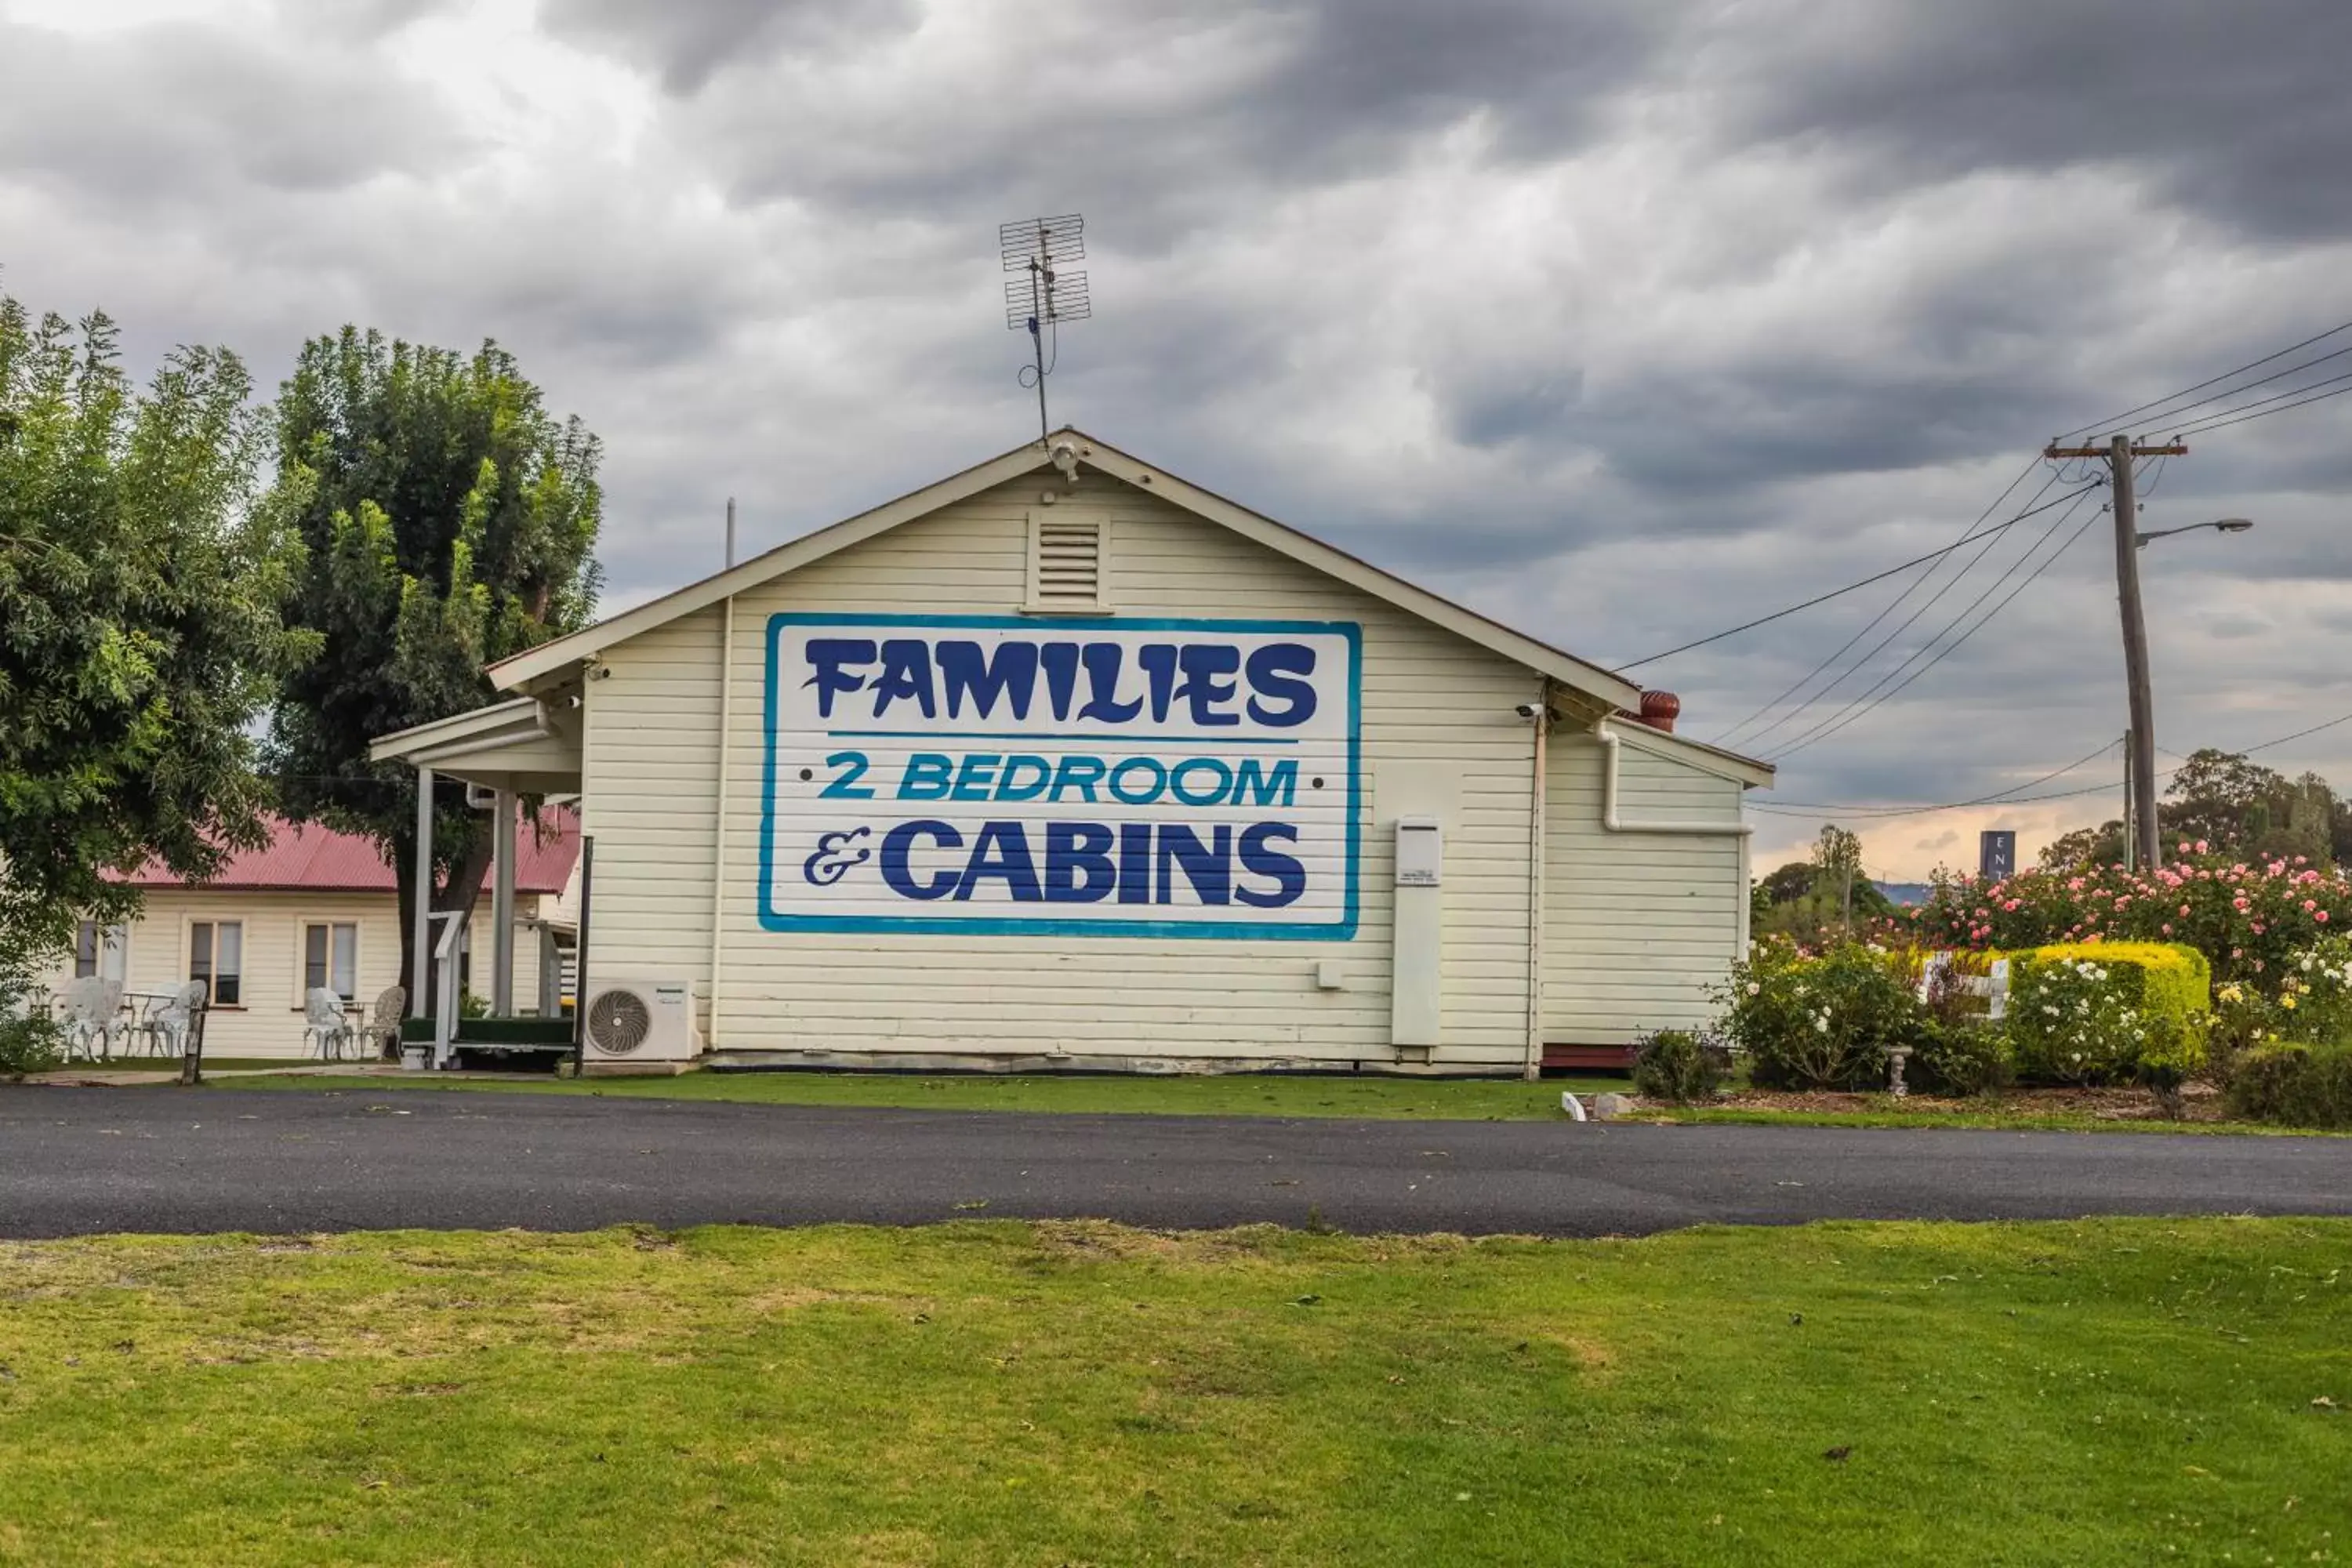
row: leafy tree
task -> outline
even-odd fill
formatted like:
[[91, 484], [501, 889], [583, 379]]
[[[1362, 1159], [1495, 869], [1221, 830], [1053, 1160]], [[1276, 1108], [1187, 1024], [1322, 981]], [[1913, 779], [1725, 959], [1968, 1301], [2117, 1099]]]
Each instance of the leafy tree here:
[[2122, 821], [2116, 817], [2095, 828], [2083, 828], [2065, 834], [2043, 847], [2038, 858], [2043, 869], [2077, 874], [2095, 868], [2121, 865], [2126, 857]]
[[[346, 329], [307, 342], [275, 405], [278, 494], [309, 551], [309, 563], [292, 600], [292, 619], [326, 634], [326, 651], [288, 683], [276, 710], [268, 751], [287, 811], [374, 839], [398, 876], [404, 973], [414, 907], [415, 773], [366, 759], [372, 738], [484, 706], [496, 697], [483, 667], [588, 623], [601, 577], [593, 554], [600, 522], [599, 444], [576, 417], [558, 421], [509, 353], [489, 342], [469, 357]], [[493, 836], [454, 785], [436, 792], [435, 885], [425, 892], [436, 911], [470, 904], [490, 860]]]
[[2158, 816], [2163, 833], [2169, 837], [2208, 841], [2218, 849], [2252, 848], [2254, 841], [2275, 826], [2285, 827], [2293, 788], [2282, 773], [2249, 762], [2244, 756], [2203, 747], [2192, 752], [2175, 773]]
[[234, 354], [196, 346], [174, 350], [143, 392], [121, 370], [113, 322], [95, 312], [76, 325], [0, 295], [0, 982], [22, 977], [68, 945], [77, 917], [120, 920], [137, 909], [136, 892], [108, 878], [155, 858], [182, 879], [213, 876], [230, 850], [263, 840], [267, 787], [256, 774], [252, 724], [317, 639], [282, 626], [278, 609], [301, 558], [277, 500], [257, 505], [251, 480], [260, 428], [247, 404], [251, 378]]
[[1751, 917], [1756, 928], [1812, 941], [1850, 923], [1848, 878], [1852, 877], [1850, 899], [1852, 914], [1867, 921], [1893, 914], [1895, 906], [1862, 871], [1860, 838], [1851, 832], [1832, 826], [1825, 827], [1810, 860], [1785, 863], [1758, 882], [1751, 901]]
[[1782, 865], [1762, 879], [1760, 886], [1768, 904], [1776, 905], [1791, 902], [1815, 890], [1819, 880], [1819, 870], [1811, 861], [1795, 861]]

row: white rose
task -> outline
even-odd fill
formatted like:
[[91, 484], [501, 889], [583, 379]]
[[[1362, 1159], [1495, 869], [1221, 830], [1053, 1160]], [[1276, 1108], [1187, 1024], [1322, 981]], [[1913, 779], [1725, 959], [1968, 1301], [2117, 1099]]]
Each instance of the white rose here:
[[1752, 997], [1760, 994], [1760, 984], [1751, 980], [1746, 986], [1746, 994]]

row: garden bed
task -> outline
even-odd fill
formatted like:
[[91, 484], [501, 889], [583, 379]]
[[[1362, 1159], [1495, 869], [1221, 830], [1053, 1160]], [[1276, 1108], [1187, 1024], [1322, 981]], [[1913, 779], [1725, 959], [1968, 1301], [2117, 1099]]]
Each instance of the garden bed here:
[[[2228, 1120], [2220, 1091], [2207, 1085], [2189, 1085], [2181, 1089], [2182, 1116], [2168, 1117], [2153, 1091], [2135, 1086], [2091, 1088], [2023, 1088], [1990, 1097], [1948, 1098], [1913, 1093], [1900, 1098], [1885, 1093], [1744, 1089], [1717, 1099], [1713, 1104], [1719, 1109], [1822, 1113], [1906, 1110], [1922, 1115], [1980, 1117], [1989, 1113], [2103, 1121], [2219, 1122]], [[1675, 1107], [1655, 1108], [1671, 1113]]]

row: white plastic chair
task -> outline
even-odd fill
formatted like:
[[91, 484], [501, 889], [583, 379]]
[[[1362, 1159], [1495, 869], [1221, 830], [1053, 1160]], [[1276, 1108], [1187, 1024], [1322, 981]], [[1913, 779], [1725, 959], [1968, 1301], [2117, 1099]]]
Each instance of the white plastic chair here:
[[71, 982], [63, 994], [67, 1059], [99, 1060], [110, 1056], [115, 1035], [123, 1027], [120, 1016], [124, 984], [120, 981], [100, 976], [85, 976]]
[[208, 995], [206, 981], [188, 981], [156, 1005], [140, 1026], [151, 1055], [175, 1057], [184, 1054], [186, 1037], [193, 1026], [194, 1016]]
[[353, 1032], [339, 994], [331, 987], [314, 987], [306, 992], [304, 1040], [316, 1044], [321, 1061], [341, 1059], [344, 1045], [352, 1039]]

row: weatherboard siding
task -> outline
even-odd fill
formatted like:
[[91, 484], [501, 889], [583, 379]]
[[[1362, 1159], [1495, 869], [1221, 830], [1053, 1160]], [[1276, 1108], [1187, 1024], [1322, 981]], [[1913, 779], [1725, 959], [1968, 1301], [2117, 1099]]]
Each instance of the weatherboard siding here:
[[[1060, 510], [1109, 517], [1105, 598], [1117, 615], [1353, 621], [1361, 626], [1362, 844], [1359, 930], [1349, 942], [1018, 935], [769, 932], [758, 919], [766, 620], [776, 612], [1014, 615], [1027, 595], [1028, 514], [1043, 485], [1032, 477], [954, 504], [741, 595], [736, 605], [716, 1047], [742, 1050], [1003, 1055], [1390, 1063], [1393, 810], [1381, 801], [1383, 768], [1443, 764], [1459, 794], [1445, 825], [1443, 1038], [1433, 1065], [1461, 1069], [1514, 1068], [1525, 1056], [1530, 730], [1512, 710], [1537, 694], [1534, 672], [1127, 484], [1093, 474]], [[584, 809], [595, 847], [591, 975], [691, 980], [709, 999], [722, 607], [710, 607], [613, 646], [586, 689]], [[1343, 989], [1319, 991], [1314, 971], [1326, 959], [1342, 964]]]
[[[1738, 835], [1607, 832], [1601, 823], [1604, 749], [1589, 732], [1562, 729], [1553, 735], [1547, 762], [1544, 1038], [1556, 1044], [1624, 1044], [1653, 1028], [1706, 1025], [1719, 1010], [1708, 992], [1723, 983], [1738, 949], [1742, 884]], [[1621, 742], [1618, 803], [1620, 821], [1738, 825], [1741, 785], [1644, 748], [1638, 737]], [[1613, 727], [1622, 736], [1635, 726], [1622, 720]]]
[[[280, 891], [245, 889], [162, 888], [144, 890], [141, 913], [128, 927], [124, 985], [128, 991], [159, 994], [173, 991], [188, 979], [191, 921], [243, 921], [243, 970], [239, 1005], [213, 1008], [205, 1026], [205, 1052], [212, 1058], [297, 1058], [314, 1049], [304, 1041], [302, 927], [312, 922], [349, 922], [357, 926], [357, 1003], [370, 1008], [385, 989], [401, 984], [402, 939], [396, 897], [390, 892]], [[514, 994], [520, 1011], [536, 1009], [540, 955], [536, 931], [517, 931]], [[488, 997], [492, 902], [487, 894], [479, 900], [470, 927], [473, 989]], [[50, 976], [52, 989], [60, 993], [74, 977], [70, 953]], [[536, 895], [518, 894], [518, 920], [533, 916]]]

